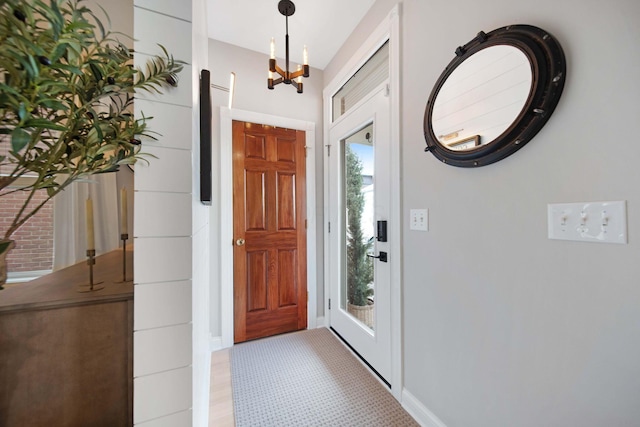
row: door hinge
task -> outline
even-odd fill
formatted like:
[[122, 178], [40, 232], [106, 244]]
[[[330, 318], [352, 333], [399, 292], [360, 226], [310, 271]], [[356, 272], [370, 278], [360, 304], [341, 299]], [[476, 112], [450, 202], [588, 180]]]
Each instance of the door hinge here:
[[331, 299], [328, 299], [328, 308], [330, 311], [331, 307]]
[[331, 145], [329, 144], [330, 145], [326, 145], [327, 149], [327, 155], [330, 156], [330, 151]]
[[390, 88], [389, 84], [386, 84], [385, 89], [385, 97], [388, 97], [390, 93]]
[[332, 232], [331, 231], [331, 224], [332, 223], [328, 222], [328, 233]]
[[308, 221], [309, 220], [305, 219], [305, 224], [304, 222], [305, 228], [306, 230], [308, 227]]
[[309, 300], [309, 293], [307, 290], [306, 294], [307, 292], [307, 303]]

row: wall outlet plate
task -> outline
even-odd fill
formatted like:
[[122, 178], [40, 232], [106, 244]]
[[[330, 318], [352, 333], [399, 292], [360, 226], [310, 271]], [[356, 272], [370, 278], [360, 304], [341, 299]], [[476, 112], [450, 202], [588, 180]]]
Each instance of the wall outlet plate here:
[[548, 239], [580, 241], [602, 243], [608, 243], [627, 244], [627, 228], [626, 201], [612, 201], [608, 202], [587, 202], [548, 204]]
[[410, 229], [418, 231], [428, 231], [428, 209], [410, 209]]

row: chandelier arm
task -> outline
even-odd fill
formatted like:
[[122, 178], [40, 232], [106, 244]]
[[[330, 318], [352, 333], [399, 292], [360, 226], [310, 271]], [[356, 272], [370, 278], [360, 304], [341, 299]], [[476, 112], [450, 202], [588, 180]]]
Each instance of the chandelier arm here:
[[274, 69], [270, 71], [272, 71], [278, 73], [281, 77], [286, 78], [285, 70], [284, 72], [278, 65], [274, 63]]
[[296, 78], [300, 76], [304, 76], [304, 70], [301, 69], [294, 72], [290, 73], [290, 79], [292, 79]]
[[269, 78], [268, 81], [268, 89], [272, 90], [273, 88], [274, 90], [274, 86], [283, 82], [284, 81], [283, 78], [273, 79]]

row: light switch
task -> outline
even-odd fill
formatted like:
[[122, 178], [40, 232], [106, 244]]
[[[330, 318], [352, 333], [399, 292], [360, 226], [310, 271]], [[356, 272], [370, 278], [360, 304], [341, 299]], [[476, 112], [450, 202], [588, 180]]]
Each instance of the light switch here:
[[587, 202], [552, 204], [548, 204], [548, 238], [552, 239], [623, 244], [627, 244], [627, 232], [626, 201], [612, 201], [608, 202]]
[[420, 231], [428, 231], [428, 209], [410, 209], [410, 229]]

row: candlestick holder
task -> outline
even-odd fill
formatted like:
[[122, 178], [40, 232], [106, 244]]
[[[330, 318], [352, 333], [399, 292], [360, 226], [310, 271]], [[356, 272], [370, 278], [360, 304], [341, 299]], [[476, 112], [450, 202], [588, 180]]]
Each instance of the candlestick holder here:
[[133, 279], [127, 280], [126, 275], [126, 243], [128, 239], [128, 235], [127, 233], [123, 233], [122, 235], [121, 233], [122, 247], [122, 280], [120, 280], [113, 283], [120, 283], [131, 282], [132, 280]]
[[86, 251], [88, 259], [87, 263], [89, 267], [89, 283], [87, 284], [80, 285], [77, 292], [90, 292], [100, 290], [104, 288], [103, 282], [94, 283], [94, 276], [93, 272], [95, 263], [95, 256], [96, 252], [94, 248]]

